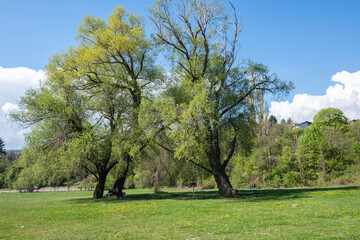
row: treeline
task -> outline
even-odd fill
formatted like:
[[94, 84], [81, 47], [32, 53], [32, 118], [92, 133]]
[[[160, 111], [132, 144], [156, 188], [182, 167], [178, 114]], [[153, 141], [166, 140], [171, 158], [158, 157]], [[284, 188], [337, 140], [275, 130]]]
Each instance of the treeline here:
[[[356, 183], [360, 184], [360, 121], [349, 121], [339, 109], [329, 108], [321, 111], [315, 116], [313, 124], [303, 130], [294, 124], [290, 118], [286, 123], [284, 119], [280, 123], [272, 116], [261, 125], [256, 124], [253, 129], [256, 134], [252, 140], [253, 144], [250, 152], [237, 151], [229, 168], [228, 174], [233, 185], [238, 188], [243, 188], [248, 186], [250, 182], [256, 182], [259, 187], [291, 187], [337, 185]], [[216, 188], [216, 183], [211, 174], [203, 169], [189, 162], [176, 159], [171, 151], [158, 145], [147, 149], [139, 163], [130, 169], [128, 178], [125, 184], [125, 188], [154, 188], [155, 191], [161, 187], [189, 187], [197, 185], [207, 188]], [[46, 166], [28, 165], [26, 158], [19, 159], [17, 154], [12, 151], [2, 158], [0, 181], [2, 187], [11, 187], [19, 189], [31, 189], [35, 186], [71, 186], [77, 182], [81, 182], [79, 188], [96, 188], [96, 179], [91, 174], [87, 176], [72, 168], [66, 169], [55, 169], [50, 165], [46, 171]], [[112, 185], [116, 178], [117, 171], [115, 167], [108, 176], [105, 188], [112, 189]]]
[[16, 150], [12, 150], [6, 151], [5, 148], [5, 144], [4, 140], [0, 137], [0, 188], [4, 188], [8, 186], [11, 186], [15, 179], [11, 179], [11, 175], [10, 171], [13, 170], [12, 165], [13, 165], [20, 160], [19, 159], [20, 151]]
[[234, 183], [239, 186], [244, 186], [250, 181], [256, 181], [260, 186], [267, 187], [285, 187], [310, 186], [337, 185], [355, 183], [359, 184], [360, 178], [360, 121], [349, 121], [339, 109], [331, 108], [320, 110], [314, 118], [312, 125], [302, 130], [289, 122], [287, 123], [283, 120], [280, 124], [272, 122], [265, 123], [265, 127], [258, 133], [252, 153], [248, 156], [238, 155], [233, 166], [233, 173], [231, 178]]

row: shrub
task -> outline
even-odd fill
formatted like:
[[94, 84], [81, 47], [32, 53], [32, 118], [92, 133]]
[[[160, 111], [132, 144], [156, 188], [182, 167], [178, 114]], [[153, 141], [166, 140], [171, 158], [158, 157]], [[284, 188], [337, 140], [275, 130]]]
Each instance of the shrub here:
[[300, 185], [301, 182], [300, 173], [292, 171], [287, 173], [284, 176], [283, 181], [286, 187], [294, 187]]
[[27, 168], [23, 170], [20, 173], [18, 178], [14, 184], [15, 189], [19, 190], [21, 192], [25, 190], [31, 192], [33, 191], [33, 187], [36, 185], [37, 185], [34, 178], [34, 174], [32, 170], [33, 169]]

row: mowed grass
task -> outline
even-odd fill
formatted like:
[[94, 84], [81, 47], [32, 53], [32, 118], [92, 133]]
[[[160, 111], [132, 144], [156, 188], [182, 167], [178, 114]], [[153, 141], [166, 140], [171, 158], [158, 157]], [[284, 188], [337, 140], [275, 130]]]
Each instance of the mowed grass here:
[[14, 193], [0, 194], [0, 239], [360, 239], [360, 187], [354, 186], [343, 187], [308, 189], [254, 190], [240, 190], [238, 197], [230, 198], [220, 197], [215, 189], [195, 193], [195, 198], [192, 198], [192, 192], [170, 190], [154, 194], [149, 190], [126, 190], [127, 198], [123, 200], [107, 199], [91, 200], [92, 192], [86, 191], [64, 192], [26, 193]]

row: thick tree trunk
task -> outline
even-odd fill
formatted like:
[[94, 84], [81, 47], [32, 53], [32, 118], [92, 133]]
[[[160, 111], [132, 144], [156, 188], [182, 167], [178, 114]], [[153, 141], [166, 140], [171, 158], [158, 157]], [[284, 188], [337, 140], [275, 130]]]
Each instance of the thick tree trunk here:
[[103, 198], [104, 193], [105, 185], [107, 174], [108, 173], [102, 172], [98, 174], [99, 175], [96, 187], [93, 194], [93, 199], [98, 199]]
[[122, 198], [122, 190], [124, 187], [125, 182], [127, 178], [127, 175], [128, 173], [131, 160], [131, 158], [129, 154], [124, 152], [122, 155], [122, 158], [125, 163], [125, 167], [124, 167], [123, 171], [121, 171], [114, 184], [112, 191], [112, 197], [121, 198]]
[[112, 197], [118, 198], [122, 198], [122, 191], [124, 187], [125, 182], [127, 177], [127, 172], [123, 172], [123, 174], [119, 177], [116, 180], [113, 187], [112, 192]]
[[220, 169], [212, 169], [216, 171], [217, 172], [213, 174], [219, 190], [220, 195], [227, 196], [233, 196], [237, 195], [237, 190], [233, 188], [226, 173]]
[[116, 179], [115, 183], [114, 184], [111, 197], [118, 198], [122, 198], [122, 189], [124, 188], [124, 184], [126, 180], [127, 176], [126, 177], [127, 173], [126, 172], [126, 175], [123, 175]]
[[226, 166], [226, 164], [221, 164], [220, 157], [220, 152], [218, 147], [214, 147], [210, 149], [210, 150], [207, 154], [207, 156], [211, 169], [219, 190], [220, 195], [227, 196], [233, 196], [237, 195], [237, 190], [233, 188], [227, 175], [225, 170]]

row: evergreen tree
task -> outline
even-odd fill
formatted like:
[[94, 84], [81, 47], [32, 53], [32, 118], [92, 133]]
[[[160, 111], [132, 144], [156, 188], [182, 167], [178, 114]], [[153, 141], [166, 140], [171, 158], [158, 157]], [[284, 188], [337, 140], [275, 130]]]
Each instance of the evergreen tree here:
[[6, 155], [5, 145], [4, 141], [0, 136], [0, 155]]

